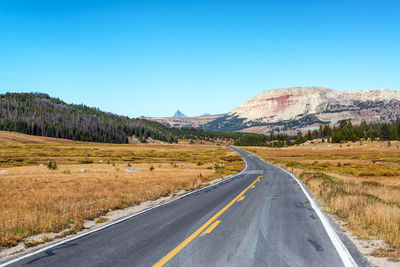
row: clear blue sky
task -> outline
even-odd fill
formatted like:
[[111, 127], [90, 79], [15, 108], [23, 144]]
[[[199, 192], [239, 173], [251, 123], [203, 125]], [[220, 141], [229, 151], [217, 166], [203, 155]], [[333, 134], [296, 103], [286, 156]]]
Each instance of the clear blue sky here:
[[190, 116], [206, 113], [225, 113], [264, 90], [284, 87], [316, 85], [342, 90], [383, 88], [400, 89], [400, 0], [381, 0], [255, 1], [232, 1], [198, 0], [194, 1], [146, 0], [137, 1], [65, 0], [0, 0], [0, 92], [44, 92], [60, 98], [69, 103], [82, 103], [108, 111], [133, 117], [142, 115], [151, 116], [171, 115], [178, 109]]

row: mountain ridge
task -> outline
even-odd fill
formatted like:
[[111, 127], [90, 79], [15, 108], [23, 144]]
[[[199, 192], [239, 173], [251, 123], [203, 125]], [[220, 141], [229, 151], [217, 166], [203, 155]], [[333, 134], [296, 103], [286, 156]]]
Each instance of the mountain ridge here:
[[183, 118], [188, 117], [186, 115], [179, 110], [178, 110], [174, 113], [173, 117], [176, 118]]
[[204, 125], [203, 128], [209, 130], [241, 131], [268, 134], [275, 132], [288, 132], [305, 131], [317, 127], [317, 124], [325, 124], [336, 125], [340, 120], [347, 119], [355, 123], [384, 121], [393, 122], [400, 116], [400, 91], [387, 89], [358, 90], [350, 91], [340, 91], [322, 87], [294, 87], [290, 88], [282, 88], [271, 90], [265, 90], [231, 111], [231, 112]]
[[[169, 127], [155, 121], [149, 120], [143, 117], [137, 118], [131, 118], [102, 111], [100, 109], [83, 105], [69, 104], [57, 98], [52, 97], [44, 93], [6, 93], [0, 95], [0, 131], [15, 132], [34, 136], [51, 137], [77, 141], [111, 143], [123, 144], [134, 143], [161, 142], [176, 143], [180, 140], [190, 140], [202, 143], [204, 142], [249, 145], [265, 144], [270, 138], [264, 135], [233, 132], [207, 131], [190, 127]], [[198, 117], [202, 120], [207, 120], [207, 117]], [[186, 118], [177, 118], [181, 121]]]

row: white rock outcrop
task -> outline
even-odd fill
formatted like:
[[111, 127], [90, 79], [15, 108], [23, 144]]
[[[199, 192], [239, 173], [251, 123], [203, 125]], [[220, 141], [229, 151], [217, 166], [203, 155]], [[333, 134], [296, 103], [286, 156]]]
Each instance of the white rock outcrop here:
[[128, 173], [140, 172], [138, 169], [132, 168], [128, 168], [124, 171]]
[[359, 102], [378, 101], [388, 101], [395, 100], [400, 101], [400, 91], [395, 91], [387, 89], [366, 90], [352, 91], [338, 91], [326, 88], [316, 87], [297, 87], [293, 88], [286, 88], [271, 90], [267, 90], [256, 96], [233, 110], [229, 115], [234, 115], [247, 120], [255, 121], [255, 120], [266, 123], [270, 123], [294, 119], [310, 114], [317, 114], [326, 110], [329, 105], [351, 106]]

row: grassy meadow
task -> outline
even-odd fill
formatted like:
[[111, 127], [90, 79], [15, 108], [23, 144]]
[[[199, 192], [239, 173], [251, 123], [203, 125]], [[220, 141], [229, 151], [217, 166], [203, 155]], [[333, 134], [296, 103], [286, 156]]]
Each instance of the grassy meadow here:
[[[208, 181], [243, 170], [244, 164], [240, 156], [228, 149], [217, 146], [205, 145], [171, 145], [167, 144], [121, 145], [75, 142], [50, 138], [34, 137], [14, 133], [0, 132], [0, 171], [7, 169], [8, 173], [0, 175], [0, 248], [10, 247], [24, 241], [27, 237], [43, 233], [60, 233], [61, 237], [68, 228], [67, 235], [82, 230], [84, 220], [92, 220], [104, 215], [109, 211], [133, 206], [142, 202], [176, 194], [180, 191], [202, 187]], [[57, 161], [57, 169], [53, 170], [46, 168], [49, 161]], [[134, 168], [140, 172], [125, 172], [129, 168]], [[87, 172], [80, 172], [85, 168]], [[26, 243], [27, 247], [33, 243]]]
[[382, 240], [388, 245], [387, 249], [380, 249], [373, 252], [372, 256], [384, 256], [395, 261], [400, 261], [400, 144], [396, 142], [389, 143], [385, 142], [358, 142], [343, 144], [311, 143], [301, 146], [276, 149], [255, 147], [247, 149], [269, 162], [287, 169], [300, 178], [321, 202], [325, 210], [346, 223], [345, 227], [349, 229], [352, 233], [360, 238], [370, 240]]

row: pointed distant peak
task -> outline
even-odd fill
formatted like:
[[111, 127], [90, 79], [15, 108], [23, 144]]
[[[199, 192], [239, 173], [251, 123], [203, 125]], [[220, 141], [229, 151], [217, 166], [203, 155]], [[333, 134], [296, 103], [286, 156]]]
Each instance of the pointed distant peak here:
[[174, 117], [188, 117], [186, 115], [181, 112], [182, 111], [177, 110], [173, 116]]

